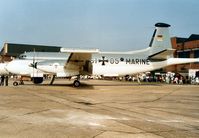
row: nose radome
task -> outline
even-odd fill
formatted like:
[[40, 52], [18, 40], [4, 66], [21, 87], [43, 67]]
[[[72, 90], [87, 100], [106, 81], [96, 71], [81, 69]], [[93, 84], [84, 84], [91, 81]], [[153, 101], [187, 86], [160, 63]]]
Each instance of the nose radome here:
[[6, 70], [11, 73], [15, 73], [15, 71], [17, 68], [12, 61], [8, 63], [5, 67]]

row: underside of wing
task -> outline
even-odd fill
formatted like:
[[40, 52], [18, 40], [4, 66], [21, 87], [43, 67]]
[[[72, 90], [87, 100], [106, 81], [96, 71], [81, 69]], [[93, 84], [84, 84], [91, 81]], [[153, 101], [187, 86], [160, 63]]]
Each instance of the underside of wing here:
[[92, 66], [91, 62], [92, 54], [97, 53], [99, 53], [99, 50], [97, 49], [68, 49], [64, 48], [60, 50], [62, 51], [61, 52], [71, 53], [70, 54], [70, 55], [66, 63], [65, 68], [67, 70], [72, 70], [78, 72], [79, 72], [79, 74], [85, 75], [92, 74]]

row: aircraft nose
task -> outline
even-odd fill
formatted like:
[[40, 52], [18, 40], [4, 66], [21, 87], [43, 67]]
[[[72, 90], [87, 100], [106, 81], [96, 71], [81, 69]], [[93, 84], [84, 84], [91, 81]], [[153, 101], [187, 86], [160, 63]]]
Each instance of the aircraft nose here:
[[14, 73], [14, 69], [16, 69], [16, 66], [14, 66], [12, 61], [8, 63], [5, 67], [6, 70], [11, 73]]
[[8, 70], [7, 72], [6, 67], [7, 63], [0, 63], [0, 75], [3, 75], [8, 74]]

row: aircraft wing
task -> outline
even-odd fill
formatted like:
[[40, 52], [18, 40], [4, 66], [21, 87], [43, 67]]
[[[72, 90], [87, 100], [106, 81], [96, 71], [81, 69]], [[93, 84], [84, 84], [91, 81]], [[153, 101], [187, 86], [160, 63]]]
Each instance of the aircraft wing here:
[[176, 49], [166, 49], [164, 50], [150, 56], [149, 55], [149, 59], [156, 60], [164, 60], [169, 59], [167, 58], [173, 56], [173, 54], [175, 50]]
[[79, 74], [91, 74], [92, 72], [92, 65], [90, 61], [91, 61], [92, 55], [92, 54], [97, 53], [99, 53], [99, 49], [75, 49], [61, 48], [60, 52], [70, 53], [70, 55], [65, 65], [65, 69], [69, 70], [73, 70], [74, 71], [79, 72]]

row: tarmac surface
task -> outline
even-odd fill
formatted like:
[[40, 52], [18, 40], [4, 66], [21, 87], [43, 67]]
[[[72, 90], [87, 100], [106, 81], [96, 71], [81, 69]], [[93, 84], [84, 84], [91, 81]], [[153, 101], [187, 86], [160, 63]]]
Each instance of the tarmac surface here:
[[41, 138], [63, 138], [67, 137], [72, 138], [135, 138], [199, 138], [199, 86], [193, 85], [176, 85], [154, 84], [144, 84], [140, 85], [130, 82], [95, 80], [82, 81], [83, 85], [79, 88], [72, 87], [72, 81], [64, 80], [57, 80], [53, 86], [43, 85], [34, 85], [30, 83], [15, 87], [10, 84], [8, 87], [0, 87], [0, 138], [30, 138], [34, 137]]

